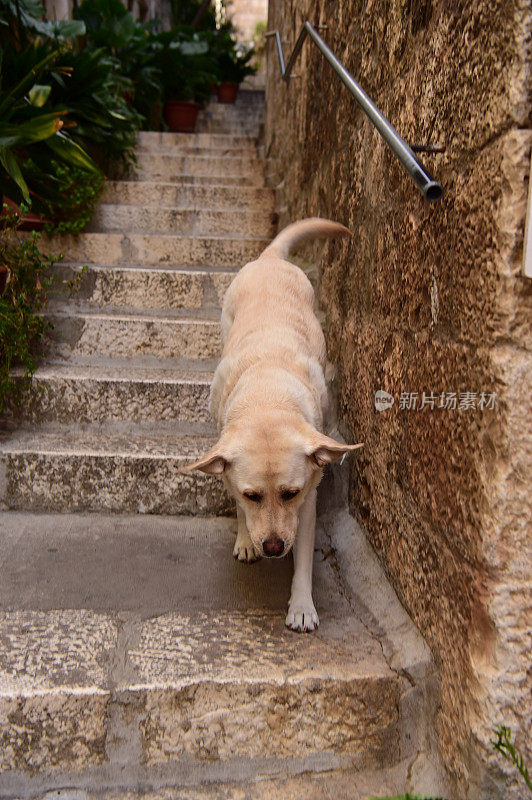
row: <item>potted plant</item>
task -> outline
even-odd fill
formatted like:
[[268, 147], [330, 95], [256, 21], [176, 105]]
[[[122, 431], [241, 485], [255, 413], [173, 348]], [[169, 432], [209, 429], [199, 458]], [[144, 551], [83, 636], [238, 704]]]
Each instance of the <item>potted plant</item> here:
[[256, 73], [256, 67], [250, 65], [250, 61], [254, 54], [253, 48], [246, 50], [236, 47], [230, 36], [228, 37], [230, 44], [226, 42], [226, 48], [220, 49], [217, 55], [217, 72], [219, 84], [217, 87], [217, 92], [218, 102], [225, 103], [235, 103], [240, 83], [248, 76]]
[[174, 30], [158, 35], [163, 46], [160, 52], [160, 67], [162, 78], [164, 102], [164, 118], [169, 130], [180, 132], [194, 132], [197, 116], [203, 102], [207, 101], [210, 95], [210, 84], [216, 77], [214, 72], [215, 66], [207, 41], [199, 34], [187, 28], [178, 31]]

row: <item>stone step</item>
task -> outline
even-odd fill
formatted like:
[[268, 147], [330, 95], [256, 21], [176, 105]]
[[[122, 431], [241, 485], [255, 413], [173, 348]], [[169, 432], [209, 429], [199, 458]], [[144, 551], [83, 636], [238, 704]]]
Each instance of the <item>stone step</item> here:
[[[366, 800], [373, 798], [405, 797], [404, 789], [417, 784], [410, 776], [411, 759], [406, 759], [390, 767], [375, 769], [358, 769], [354, 772], [327, 768], [322, 772], [316, 762], [312, 771], [280, 777], [275, 777], [275, 769], [269, 777], [254, 772], [255, 763], [250, 765], [236, 780], [216, 780], [203, 783], [193, 774], [183, 775], [183, 770], [179, 770], [180, 782], [187, 785], [176, 788], [174, 779], [168, 787], [152, 791], [132, 792], [102, 786], [98, 791], [92, 784], [81, 790], [74, 785], [68, 789], [74, 779], [79, 783], [81, 778], [65, 775], [60, 789], [33, 793], [34, 800], [102, 800], [103, 795], [106, 800], [151, 800], [317, 800]], [[36, 787], [42, 784], [34, 779], [16, 779], [3, 782], [7, 785]], [[128, 770], [129, 776], [139, 784], [146, 782], [141, 768]], [[50, 779], [42, 786], [52, 786]], [[421, 796], [429, 797], [425, 790]]]
[[[255, 87], [251, 88], [245, 84], [240, 85], [235, 104], [228, 104], [238, 108], [248, 108], [252, 106], [258, 107], [264, 109], [265, 103], [265, 90], [263, 86], [259, 88]], [[218, 103], [216, 94], [214, 93], [211, 97], [211, 101], [209, 108], [217, 107], [227, 105]]]
[[217, 103], [212, 103], [204, 109], [200, 110], [198, 117], [198, 122], [205, 119], [222, 120], [245, 122], [247, 121], [252, 122], [263, 121], [265, 114], [265, 110], [264, 105], [260, 104], [251, 105], [238, 103], [233, 104]]
[[274, 195], [271, 189], [246, 186], [213, 186], [194, 184], [178, 184], [166, 182], [146, 181], [108, 181], [101, 196], [101, 203], [122, 203], [126, 205], [134, 205], [147, 206], [158, 205], [209, 211], [214, 210], [247, 210], [252, 209], [256, 212], [265, 211], [274, 213]]
[[105, 356], [109, 358], [136, 359], [147, 356], [153, 359], [172, 359], [176, 367], [186, 365], [190, 360], [205, 361], [219, 358], [221, 351], [221, 334], [219, 320], [213, 319], [160, 316], [132, 313], [111, 314], [107, 313], [59, 311], [46, 312], [46, 317], [54, 327], [46, 335], [43, 350], [51, 360], [74, 360], [79, 356]]
[[245, 176], [226, 174], [222, 176], [214, 174], [199, 175], [194, 173], [174, 173], [163, 169], [154, 172], [149, 169], [145, 171], [139, 169], [132, 177], [139, 182], [163, 181], [179, 184], [205, 186], [221, 186], [236, 187], [245, 186], [253, 188], [262, 188], [265, 184], [265, 179], [259, 172]]
[[245, 186], [258, 189], [264, 187], [265, 181], [263, 175], [256, 173], [244, 176], [227, 174], [222, 176], [209, 173], [205, 175], [198, 175], [195, 173], [178, 173], [168, 172], [163, 169], [158, 169], [154, 172], [149, 169], [145, 171], [139, 169], [132, 175], [133, 179], [142, 183], [157, 181], [165, 181], [171, 183], [199, 186]]
[[264, 118], [264, 96], [262, 92], [257, 93], [240, 91], [235, 104], [224, 104], [213, 101], [199, 113], [196, 130], [201, 133], [233, 134], [259, 136]]
[[202, 133], [196, 133], [152, 132], [142, 131], [138, 133], [137, 149], [154, 150], [154, 151], [174, 149], [184, 152], [209, 151], [216, 153], [223, 151], [231, 154], [240, 153], [256, 152], [257, 142], [256, 138], [249, 136], [230, 135]]
[[197, 459], [213, 445], [215, 438], [158, 432], [157, 426], [144, 429], [138, 425], [136, 430], [116, 428], [114, 432], [93, 428], [83, 430], [73, 427], [9, 431], [5, 429], [0, 435], [0, 459], [3, 475], [0, 491], [0, 507], [7, 510], [23, 510], [65, 512], [96, 511], [118, 513], [167, 514], [234, 514], [234, 501], [227, 495], [220, 479], [200, 473], [183, 475], [178, 472], [179, 468]]
[[[21, 408], [11, 405], [4, 413], [4, 418], [37, 425], [45, 423], [76, 424], [106, 424], [122, 421], [137, 423], [155, 423], [162, 428], [169, 425], [192, 434], [215, 435], [216, 431], [208, 409], [209, 394], [213, 373], [189, 370], [167, 370], [132, 367], [128, 369], [96, 366], [56, 365], [43, 365], [39, 367], [32, 377]], [[22, 381], [24, 371], [20, 368], [12, 371], [11, 376], [15, 381]]]
[[[224, 157], [233, 158], [245, 158], [256, 164], [263, 158], [263, 147], [252, 137], [237, 137], [249, 143], [238, 147], [211, 146], [205, 147], [182, 143], [178, 142], [174, 144], [167, 142], [155, 143], [142, 145], [138, 144], [135, 149], [136, 154], [145, 157], [149, 155], [179, 157], [193, 157], [210, 158], [218, 160]], [[199, 134], [203, 136], [216, 136], [216, 134]]]
[[183, 236], [241, 235], [248, 236], [257, 236], [273, 238], [275, 231], [276, 215], [267, 212], [243, 211], [239, 209], [230, 209], [222, 211], [197, 210], [168, 207], [157, 205], [140, 207], [135, 205], [100, 203], [96, 208], [86, 231], [108, 232], [173, 233]]
[[240, 119], [235, 119], [204, 117], [199, 116], [196, 128], [197, 131], [202, 133], [224, 135], [238, 135], [260, 139], [262, 135], [262, 131], [263, 121], [247, 119], [244, 117]]
[[76, 236], [67, 234], [52, 237], [44, 236], [39, 240], [39, 249], [43, 252], [58, 257], [61, 253], [66, 261], [104, 266], [129, 265], [133, 264], [141, 266], [181, 266], [240, 267], [249, 261], [255, 259], [270, 242], [269, 238], [239, 236], [195, 237], [155, 234], [129, 234], [88, 232]]
[[179, 180], [184, 175], [193, 175], [196, 180], [200, 178], [209, 178], [211, 183], [224, 184], [226, 177], [232, 180], [236, 179], [243, 183], [258, 185], [263, 185], [265, 181], [263, 163], [254, 156], [236, 156], [232, 157], [222, 154], [216, 157], [188, 155], [176, 155], [169, 153], [158, 153], [138, 151], [136, 173], [137, 179], [148, 180], [159, 178], [166, 180]]
[[54, 283], [49, 294], [48, 309], [61, 308], [67, 303], [74, 310], [81, 311], [101, 309], [117, 309], [126, 308], [149, 311], [161, 310], [178, 312], [184, 309], [219, 318], [223, 297], [237, 270], [198, 268], [166, 269], [162, 267], [130, 267], [87, 265], [70, 265], [63, 262], [54, 267]]
[[224, 793], [224, 783], [269, 775], [275, 778], [349, 770], [354, 779], [365, 770], [394, 768], [413, 754], [402, 726], [400, 708], [411, 684], [385, 662], [379, 641], [363, 625], [341, 587], [330, 560], [323, 558], [325, 539], [318, 530], [314, 596], [322, 623], [314, 634], [302, 635], [286, 630], [284, 622], [291, 578], [291, 558], [243, 565], [232, 559], [235, 520], [6, 513], [0, 515], [0, 559], [11, 566], [0, 586], [0, 795], [25, 798], [42, 791], [70, 787], [104, 790], [144, 786], [197, 787], [217, 781], [224, 798], [245, 796]]

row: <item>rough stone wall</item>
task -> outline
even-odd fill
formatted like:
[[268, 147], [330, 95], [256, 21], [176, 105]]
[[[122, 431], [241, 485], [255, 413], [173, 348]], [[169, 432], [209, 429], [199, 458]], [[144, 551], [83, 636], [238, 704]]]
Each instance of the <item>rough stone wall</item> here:
[[[289, 86], [281, 82], [273, 42], [269, 45], [266, 138], [271, 183], [277, 188], [281, 225], [312, 214], [339, 220], [353, 231], [352, 239], [324, 246], [318, 296], [327, 317], [326, 334], [329, 357], [337, 366], [336, 388], [341, 429], [348, 441], [364, 441], [365, 447], [353, 462], [350, 484], [350, 509], [364, 527], [396, 591], [430, 645], [441, 675], [441, 703], [436, 725], [443, 758], [457, 781], [457, 797], [522, 799], [525, 787], [488, 744], [494, 724], [509, 724], [528, 763], [532, 764], [530, 652], [531, 648], [530, 519], [529, 479], [532, 472], [532, 282], [520, 274], [531, 143], [530, 96], [532, 10], [525, 0], [370, 0], [270, 1], [268, 28], [277, 28], [292, 45], [305, 18], [329, 25], [323, 37], [408, 142], [446, 144], [446, 154], [424, 156], [425, 165], [445, 184], [444, 200], [431, 206], [422, 197], [315, 47], [307, 41]], [[475, 408], [439, 409], [441, 393], [476, 393]], [[376, 412], [373, 395], [382, 388], [396, 399], [392, 409]], [[400, 393], [418, 393], [417, 410], [400, 409]], [[496, 394], [494, 408], [481, 408], [481, 393]], [[435, 402], [419, 409], [423, 393], [434, 392]]]

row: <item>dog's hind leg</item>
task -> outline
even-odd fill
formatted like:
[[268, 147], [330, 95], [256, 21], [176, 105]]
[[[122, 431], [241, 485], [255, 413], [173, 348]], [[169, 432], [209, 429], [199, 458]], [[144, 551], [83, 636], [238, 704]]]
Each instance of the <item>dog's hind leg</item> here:
[[307, 632], [316, 629], [320, 622], [312, 598], [312, 576], [314, 552], [317, 492], [315, 488], [310, 490], [300, 510], [298, 530], [293, 548], [294, 556], [294, 570], [288, 612], [285, 623], [290, 629], [302, 632]]
[[237, 503], [237, 536], [233, 552], [234, 557], [240, 561], [250, 563], [259, 559], [261, 557], [256, 552], [247, 529], [244, 513]]

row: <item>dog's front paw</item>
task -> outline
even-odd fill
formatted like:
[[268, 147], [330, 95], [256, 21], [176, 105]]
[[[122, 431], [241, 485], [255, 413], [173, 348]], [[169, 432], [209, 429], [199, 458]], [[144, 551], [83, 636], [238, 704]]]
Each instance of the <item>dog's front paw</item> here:
[[290, 603], [287, 615], [285, 622], [286, 626], [295, 631], [302, 632], [310, 632], [318, 628], [319, 624], [319, 619], [313, 603], [311, 599], [306, 602], [300, 602]]
[[256, 551], [250, 540], [249, 543], [240, 543], [237, 539], [233, 551], [233, 556], [239, 561], [245, 563], [252, 563], [260, 559], [261, 557]]

